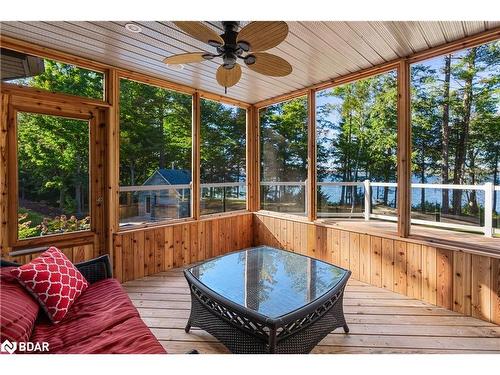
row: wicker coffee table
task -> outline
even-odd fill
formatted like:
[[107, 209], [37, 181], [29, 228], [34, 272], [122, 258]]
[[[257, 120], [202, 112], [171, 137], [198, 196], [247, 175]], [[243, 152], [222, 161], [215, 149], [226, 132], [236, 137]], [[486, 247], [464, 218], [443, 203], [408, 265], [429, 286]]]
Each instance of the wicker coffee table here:
[[192, 325], [198, 327], [213, 335], [233, 353], [309, 353], [328, 333], [341, 326], [347, 334], [348, 329], [343, 312], [343, 295], [346, 284], [351, 272], [327, 263], [299, 254], [263, 246], [224, 255], [199, 264], [184, 271], [191, 293], [191, 313], [185, 329], [188, 333]]

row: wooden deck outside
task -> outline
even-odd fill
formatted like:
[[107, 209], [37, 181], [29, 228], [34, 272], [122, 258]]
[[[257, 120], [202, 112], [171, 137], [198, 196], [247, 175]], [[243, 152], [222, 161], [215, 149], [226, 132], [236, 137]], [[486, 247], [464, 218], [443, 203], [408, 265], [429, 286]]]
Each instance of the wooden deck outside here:
[[[314, 349], [313, 353], [486, 353], [500, 353], [500, 326], [453, 312], [433, 305], [351, 279], [345, 292], [344, 309], [351, 333], [346, 336], [340, 328], [329, 335]], [[190, 311], [190, 297], [188, 288], [181, 269], [177, 268], [140, 279], [125, 283], [124, 287], [135, 305], [138, 309], [142, 318], [169, 353], [185, 353], [194, 348], [205, 354], [212, 353], [228, 353], [227, 349], [208, 333], [195, 328], [188, 334], [183, 331]]]

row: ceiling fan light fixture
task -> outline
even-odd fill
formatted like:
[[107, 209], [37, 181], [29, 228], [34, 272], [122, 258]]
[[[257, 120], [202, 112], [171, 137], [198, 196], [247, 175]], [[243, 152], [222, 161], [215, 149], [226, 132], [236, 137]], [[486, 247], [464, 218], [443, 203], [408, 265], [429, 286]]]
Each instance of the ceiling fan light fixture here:
[[250, 54], [251, 55], [247, 55], [244, 59], [244, 60], [247, 65], [251, 65], [255, 63], [256, 61], [256, 57], [254, 55]]
[[250, 49], [250, 44], [248, 42], [244, 41], [238, 41], [238, 47], [242, 49], [243, 51], [248, 52]]
[[224, 45], [218, 41], [213, 40], [209, 40], [208, 43], [211, 46], [217, 48], [217, 47], [221, 47]]
[[132, 23], [127, 23], [124, 28], [130, 32], [135, 33], [140, 33], [142, 32], [142, 28], [136, 24]]

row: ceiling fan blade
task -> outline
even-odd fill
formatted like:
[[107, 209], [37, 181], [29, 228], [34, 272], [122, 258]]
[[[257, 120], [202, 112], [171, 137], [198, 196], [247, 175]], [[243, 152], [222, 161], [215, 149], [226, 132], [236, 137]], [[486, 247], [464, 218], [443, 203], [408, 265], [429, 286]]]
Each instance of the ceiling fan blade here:
[[[256, 52], [249, 55], [245, 61], [248, 68], [259, 73], [270, 76], [279, 76], [277, 77], [285, 76], [291, 73], [293, 69], [291, 65], [287, 61], [280, 57], [269, 53], [261, 52]], [[252, 56], [255, 58], [255, 62], [251, 64], [246, 60], [251, 61], [248, 57]]]
[[225, 69], [222, 64], [218, 69], [216, 75], [217, 82], [222, 86], [227, 88], [235, 85], [240, 80], [242, 73], [241, 68], [239, 64], [235, 64], [232, 69]]
[[194, 38], [205, 43], [209, 44], [213, 46], [220, 46], [224, 45], [224, 40], [213, 30], [207, 26], [200, 22], [194, 21], [174, 21], [173, 23], [180, 29]]
[[288, 32], [288, 26], [286, 22], [280, 21], [255, 21], [242, 28], [237, 37], [237, 43], [244, 42], [249, 45], [249, 51], [262, 51], [267, 50], [276, 46], [283, 42], [287, 36]]
[[173, 55], [168, 57], [163, 60], [164, 63], [169, 64], [180, 64], [193, 63], [205, 61], [204, 55], [211, 55], [204, 52], [194, 52], [192, 53], [186, 53]]

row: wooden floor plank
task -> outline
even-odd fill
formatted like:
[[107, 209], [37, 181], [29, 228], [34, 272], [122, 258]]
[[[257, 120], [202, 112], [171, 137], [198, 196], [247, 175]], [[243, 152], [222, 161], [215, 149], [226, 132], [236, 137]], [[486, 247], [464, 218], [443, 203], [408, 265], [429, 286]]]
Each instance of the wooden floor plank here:
[[[470, 317], [383, 289], [372, 286], [358, 280], [351, 279], [346, 289], [344, 299], [344, 312], [351, 332], [346, 336], [340, 328], [331, 333], [316, 346], [312, 352], [320, 354], [415, 353], [500, 353], [500, 326]], [[181, 269], [178, 268], [125, 283], [124, 287], [146, 324], [169, 353], [182, 354], [196, 348], [200, 353], [213, 354], [228, 353], [227, 349], [212, 336], [204, 331], [193, 327], [189, 334], [183, 330], [190, 312], [190, 299], [189, 290]]]

